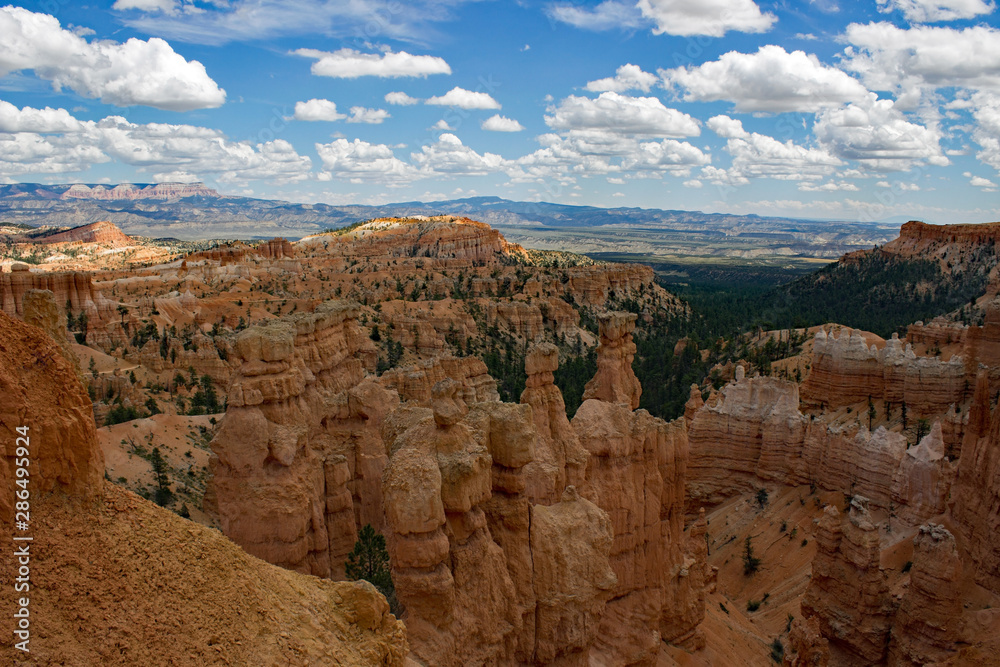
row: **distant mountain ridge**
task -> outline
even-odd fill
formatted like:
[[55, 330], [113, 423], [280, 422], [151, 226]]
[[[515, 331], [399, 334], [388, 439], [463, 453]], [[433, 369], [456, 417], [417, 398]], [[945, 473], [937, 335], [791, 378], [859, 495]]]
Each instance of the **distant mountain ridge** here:
[[107, 220], [131, 235], [185, 239], [226, 238], [259, 239], [280, 236], [295, 239], [373, 218], [447, 214], [473, 218], [503, 231], [512, 241], [531, 247], [589, 252], [624, 252], [637, 254], [684, 255], [701, 254], [753, 258], [759, 256], [794, 256], [838, 258], [841, 254], [882, 244], [895, 237], [898, 227], [881, 223], [843, 222], [630, 207], [606, 208], [539, 202], [523, 202], [488, 196], [431, 202], [412, 201], [373, 206], [309, 204], [223, 195], [201, 184], [164, 183], [160, 184], [80, 185], [0, 184], [0, 222], [59, 227], [75, 226]]

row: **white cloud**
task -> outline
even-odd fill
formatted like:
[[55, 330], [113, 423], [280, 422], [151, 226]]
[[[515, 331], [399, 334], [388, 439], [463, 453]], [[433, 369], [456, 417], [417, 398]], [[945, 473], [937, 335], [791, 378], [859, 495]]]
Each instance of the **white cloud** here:
[[849, 25], [843, 38], [852, 45], [845, 49], [844, 67], [859, 74], [869, 90], [888, 91], [897, 94], [897, 104], [902, 108], [915, 107], [923, 94], [934, 89], [952, 87], [1000, 91], [1000, 30], [985, 25], [958, 30], [950, 28], [921, 26], [903, 30], [888, 22]]
[[183, 171], [177, 171], [157, 173], [153, 175], [153, 181], [160, 183], [191, 183], [200, 181], [202, 179], [197, 174], [193, 174]]
[[287, 141], [277, 140], [254, 145], [245, 141], [233, 141], [217, 130], [197, 126], [154, 123], [136, 125], [119, 116], [111, 116], [98, 121], [78, 121], [63, 110], [12, 109], [0, 103], [0, 117], [8, 130], [21, 129], [13, 133], [0, 133], [0, 176], [34, 173], [61, 173], [83, 171], [94, 165], [114, 160], [150, 173], [216, 174], [223, 183], [260, 179], [282, 183], [309, 178], [311, 159], [297, 154]]
[[487, 93], [470, 91], [459, 87], [455, 87], [444, 95], [432, 97], [426, 100], [424, 104], [443, 106], [450, 106], [465, 109], [500, 109], [502, 106]]
[[914, 23], [922, 23], [971, 19], [978, 15], [993, 13], [995, 6], [994, 1], [986, 2], [982, 0], [877, 0], [880, 11], [887, 12], [895, 10], [902, 11], [907, 21]]
[[986, 188], [995, 188], [997, 185], [988, 179], [978, 176], [973, 176], [970, 180], [970, 185], [977, 187]]
[[710, 157], [694, 146], [687, 142], [668, 139], [657, 142], [646, 142], [639, 145], [638, 150], [624, 158], [621, 163], [621, 168], [626, 171], [643, 171], [668, 172], [675, 176], [689, 176], [691, 168], [697, 166], [705, 166], [711, 161]]
[[167, 16], [160, 12], [121, 17], [123, 24], [142, 32], [189, 42], [218, 45], [234, 41], [248, 42], [274, 40], [291, 35], [322, 35], [328, 39], [360, 42], [375, 38], [402, 41], [418, 44], [434, 43], [444, 37], [435, 27], [435, 23], [452, 20], [455, 9], [466, 0], [411, 0], [407, 2], [388, 3], [384, 0], [317, 1], [313, 0], [207, 0], [214, 7], [197, 6], [189, 0], [185, 0], [181, 9]]
[[22, 8], [7, 6], [0, 9], [0, 77], [21, 70], [33, 70], [38, 77], [51, 81], [56, 89], [69, 88], [84, 96], [119, 106], [142, 105], [176, 111], [218, 107], [224, 103], [226, 94], [207, 74], [203, 65], [197, 61], [188, 61], [178, 54], [162, 39], [154, 38], [144, 41], [133, 38], [123, 43], [108, 40], [90, 42], [63, 28], [53, 16], [31, 12]]
[[822, 145], [840, 158], [859, 161], [868, 169], [879, 171], [907, 170], [916, 164], [925, 163], [940, 166], [950, 164], [940, 148], [941, 133], [939, 129], [910, 122], [903, 113], [896, 109], [892, 100], [876, 100], [872, 93], [868, 100], [859, 104], [851, 104], [843, 108], [827, 110], [820, 113], [814, 128], [814, 133]]
[[601, 92], [610, 91], [619, 93], [637, 89], [647, 93], [658, 80], [656, 75], [643, 71], [638, 65], [626, 64], [618, 68], [615, 76], [589, 82], [585, 88], [592, 92]]
[[550, 127], [559, 130], [597, 130], [619, 134], [629, 134], [641, 136], [683, 137], [700, 135], [700, 129], [696, 120], [690, 116], [675, 109], [665, 107], [659, 99], [652, 97], [636, 97], [624, 96], [614, 92], [604, 92], [596, 99], [574, 96], [567, 97], [556, 107], [549, 107], [545, 120]]
[[647, 22], [635, 4], [616, 0], [606, 0], [590, 10], [575, 4], [560, 3], [549, 7], [546, 12], [552, 19], [586, 30], [602, 31], [619, 28], [624, 29], [636, 29], [647, 26]]
[[779, 45], [764, 45], [756, 53], [748, 54], [731, 51], [712, 61], [696, 66], [659, 71], [666, 85], [684, 89], [684, 101], [732, 101], [738, 111], [786, 112], [791, 111], [812, 112], [847, 102], [864, 100], [868, 92], [861, 83], [842, 71], [822, 64], [816, 56], [802, 51], [787, 52]]
[[605, 180], [610, 184], [612, 184], [621, 185], [625, 183], [625, 180], [621, 178], [617, 177], [610, 177]]
[[20, 109], [5, 101], [0, 100], [0, 132], [64, 133], [69, 132], [78, 132], [83, 129], [83, 125], [65, 109], [54, 109], [47, 107], [43, 109], [37, 109], [26, 107]]
[[406, 106], [414, 105], [420, 102], [419, 99], [410, 96], [404, 92], [389, 92], [384, 96], [384, 100], [388, 103], [393, 105]]
[[347, 117], [337, 111], [336, 103], [325, 99], [313, 99], [306, 101], [300, 101], [295, 104], [294, 119], [305, 121], [336, 121]]
[[979, 160], [992, 167], [1000, 174], [1000, 96], [983, 93], [978, 93], [972, 97], [975, 108], [973, 116], [977, 123], [972, 135], [974, 140], [983, 148], [975, 155]]
[[799, 183], [798, 190], [808, 192], [825, 192], [848, 191], [858, 191], [859, 189], [855, 184], [844, 181], [837, 182], [831, 181], [821, 184], [812, 183], [807, 181]]
[[421, 178], [419, 171], [411, 165], [397, 158], [390, 147], [384, 144], [374, 144], [358, 139], [351, 141], [341, 138], [327, 144], [316, 144], [315, 148], [323, 163], [324, 169], [336, 176], [358, 183], [371, 181], [390, 183], [405, 183]]
[[487, 119], [480, 124], [483, 130], [499, 132], [517, 132], [525, 129], [517, 120], [508, 118], [497, 114]]
[[345, 122], [350, 123], [380, 124], [391, 115], [384, 109], [368, 108], [359, 106], [355, 106], [350, 109], [351, 115]]
[[683, 184], [686, 187], [697, 189], [702, 188], [703, 184], [701, 180], [695, 179], [689, 179], [691, 180], [684, 181]]
[[356, 78], [364, 76], [375, 76], [385, 78], [412, 77], [425, 77], [432, 74], [451, 74], [451, 68], [444, 59], [435, 56], [419, 55], [412, 55], [404, 51], [379, 54], [367, 54], [348, 48], [344, 48], [334, 52], [326, 52], [314, 49], [296, 49], [293, 54], [316, 59], [311, 68], [313, 75], [337, 78]]
[[453, 134], [444, 132], [434, 144], [422, 146], [421, 152], [412, 153], [411, 158], [423, 171], [436, 174], [461, 175], [465, 176], [484, 175], [498, 171], [507, 163], [500, 155], [489, 153], [480, 154], [469, 147], [462, 144], [461, 140]]
[[432, 126], [428, 129], [441, 131], [445, 131], [449, 132], [454, 130], [445, 119], [440, 119]]
[[177, 4], [176, 0], [116, 0], [112, 8], [118, 11], [138, 10], [144, 12], [161, 12], [167, 14], [175, 14], [177, 11]]
[[639, 0], [637, 6], [643, 15], [654, 22], [653, 33], [684, 36], [703, 35], [721, 37], [728, 31], [755, 33], [766, 32], [778, 19], [771, 13], [761, 13], [760, 8], [751, 0]]
[[749, 178], [766, 177], [782, 180], [819, 180], [833, 172], [835, 168], [842, 165], [842, 161], [825, 149], [799, 146], [791, 141], [782, 142], [769, 136], [744, 130], [741, 122], [726, 116], [714, 116], [707, 122], [708, 128], [727, 139], [726, 150], [732, 157], [732, 166], [725, 175], [718, 170], [703, 175], [714, 182], [724, 182], [728, 184], [746, 184]]

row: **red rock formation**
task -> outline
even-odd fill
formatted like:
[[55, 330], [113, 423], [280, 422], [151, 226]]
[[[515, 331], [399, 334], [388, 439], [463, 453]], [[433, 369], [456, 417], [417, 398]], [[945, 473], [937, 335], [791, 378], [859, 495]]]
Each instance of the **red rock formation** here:
[[558, 347], [549, 343], [543, 343], [533, 347], [525, 358], [526, 386], [520, 398], [521, 403], [531, 405], [537, 437], [534, 460], [525, 466], [526, 492], [532, 503], [546, 505], [556, 503], [568, 484], [583, 489], [588, 453], [581, 447], [578, 436], [567, 418], [562, 392], [554, 383], [554, 372], [558, 367]]
[[60, 243], [93, 243], [116, 248], [133, 245], [133, 240], [112, 223], [108, 221], [102, 221], [88, 224], [39, 238], [38, 242], [49, 244]]
[[309, 314], [299, 314], [242, 332], [235, 343], [241, 363], [230, 387], [226, 417], [213, 442], [212, 478], [205, 496], [206, 509], [217, 517], [224, 533], [251, 553], [277, 565], [325, 577], [341, 575], [344, 559], [353, 546], [357, 528], [369, 522], [378, 529], [382, 526], [381, 477], [386, 458], [378, 435], [381, 421], [398, 400], [395, 395], [370, 382], [363, 382], [364, 366], [372, 362], [373, 345], [356, 324], [357, 307], [343, 302], [329, 302]]
[[401, 423], [393, 424], [387, 445], [393, 454], [385, 470], [383, 486], [393, 577], [415, 655], [429, 664], [450, 665], [494, 663], [510, 655], [523, 618], [507, 566], [505, 553], [492, 539], [482, 507], [491, 497], [491, 454], [463, 418], [468, 414], [456, 381], [444, 380], [434, 386], [433, 410], [419, 409], [400, 415]]
[[932, 225], [918, 221], [909, 221], [901, 226], [899, 237], [883, 247], [886, 251], [897, 252], [905, 248], [911, 253], [917, 253], [934, 243], [961, 243], [975, 245], [994, 243], [1000, 240], [1000, 223]]
[[944, 513], [956, 473], [956, 468], [945, 456], [945, 445], [940, 422], [936, 422], [929, 433], [916, 445], [908, 449], [893, 477], [891, 490], [892, 498], [898, 509], [897, 513], [900, 519], [913, 525], [927, 519]]
[[811, 370], [802, 387], [802, 401], [810, 406], [834, 408], [868, 400], [884, 400], [894, 403], [905, 401], [910, 414], [917, 417], [941, 414], [951, 405], [962, 402], [968, 389], [964, 360], [960, 357], [952, 357], [947, 363], [936, 357], [916, 357], [908, 344], [904, 350], [901, 341], [894, 337], [880, 350], [858, 331], [842, 331], [839, 337], [820, 330], [815, 336]]
[[892, 613], [886, 586], [879, 568], [880, 551], [877, 530], [870, 518], [863, 498], [855, 497], [851, 504], [848, 520], [842, 524], [840, 514], [833, 506], [827, 506], [816, 532], [817, 551], [813, 563], [811, 579], [802, 602], [802, 612], [808, 618], [815, 618], [823, 636], [828, 640], [832, 664], [861, 667], [881, 663], [885, 658]]
[[379, 377], [379, 383], [386, 388], [395, 390], [403, 401], [411, 401], [424, 406], [430, 406], [433, 386], [444, 379], [451, 379], [460, 383], [463, 400], [468, 404], [487, 401], [499, 401], [495, 380], [489, 375], [485, 363], [476, 357], [464, 357], [442, 356], [429, 360], [424, 360], [412, 366], [389, 369]]
[[634, 330], [637, 317], [634, 313], [613, 312], [599, 314], [600, 343], [598, 349], [597, 374], [586, 384], [583, 395], [584, 400], [595, 399], [612, 403], [622, 403], [631, 410], [638, 408], [642, 388], [632, 369], [632, 364], [636, 350], [631, 334]]
[[[90, 400], [73, 367], [66, 359], [57, 344], [43, 330], [0, 314], [0, 415], [0, 436], [5, 444], [3, 462], [0, 466], [0, 485], [3, 491], [0, 509], [6, 525], [10, 524], [12, 487], [2, 482], [12, 480], [15, 459], [29, 458], [30, 498], [35, 499], [56, 491], [84, 499], [100, 498], [103, 494], [104, 458], [97, 441]], [[20, 427], [27, 427], [28, 456], [17, 455], [15, 444], [24, 434], [15, 431]]]
[[789, 650], [784, 654], [782, 664], [786, 667], [827, 667], [830, 658], [829, 651], [829, 642], [822, 635], [819, 622], [816, 617], [804, 618], [796, 618], [792, 624], [789, 635]]
[[[30, 569], [30, 659], [31, 664], [117, 665], [140, 664], [378, 664], [402, 666], [407, 652], [404, 626], [389, 614], [385, 600], [368, 584], [323, 582], [280, 570], [251, 557], [216, 532], [186, 520], [103, 480], [104, 466], [86, 391], [56, 345], [40, 330], [0, 313], [0, 435], [7, 444], [0, 459], [0, 536], [10, 545], [13, 531], [9, 504], [19, 486], [13, 486], [8, 463], [15, 463], [18, 426], [28, 427], [31, 556]], [[0, 646], [0, 663], [24, 664], [25, 654], [14, 647], [12, 623], [6, 623], [7, 638]], [[13, 591], [17, 569], [0, 570], [0, 587]], [[7, 596], [5, 608], [12, 615], [14, 598]]]
[[802, 459], [806, 420], [798, 411], [798, 392], [796, 383], [772, 378], [744, 378], [741, 366], [736, 372], [737, 381], [723, 387], [716, 398], [695, 411], [688, 430], [691, 455], [688, 471], [688, 491], [693, 507], [700, 503], [715, 504], [739, 491], [750, 491], [760, 478], [788, 482], [809, 477]]
[[290, 242], [283, 238], [275, 238], [257, 245], [256, 252], [266, 259], [271, 259], [294, 258], [295, 254], [294, 248]]
[[910, 586], [904, 597], [895, 619], [889, 651], [889, 663], [895, 665], [923, 665], [944, 663], [959, 647], [963, 633], [962, 589], [960, 583], [962, 566], [953, 535], [941, 525], [929, 524], [920, 527], [918, 536], [914, 540], [913, 566], [910, 571]]
[[484, 223], [452, 216], [417, 217], [410, 218], [386, 218], [372, 220], [346, 230], [306, 238], [302, 241], [309, 245], [322, 244], [330, 254], [351, 257], [376, 257], [380, 258], [423, 257], [434, 259], [460, 259], [469, 261], [495, 263], [499, 254], [527, 255], [521, 246], [507, 242], [500, 233]]
[[975, 392], [958, 467], [958, 477], [953, 491], [954, 505], [952, 513], [971, 560], [970, 565], [977, 583], [995, 592], [1000, 592], [1000, 410], [995, 410], [991, 419], [989, 378], [986, 372], [981, 372], [978, 377]]

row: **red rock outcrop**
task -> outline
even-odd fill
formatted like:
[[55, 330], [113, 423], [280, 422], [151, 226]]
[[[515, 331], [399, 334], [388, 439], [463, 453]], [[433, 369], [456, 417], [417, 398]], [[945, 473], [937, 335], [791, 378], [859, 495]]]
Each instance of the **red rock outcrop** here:
[[[390, 615], [385, 600], [369, 584], [324, 582], [273, 567], [248, 555], [216, 532], [186, 520], [103, 480], [104, 466], [86, 391], [54, 343], [40, 330], [0, 313], [0, 433], [5, 443], [0, 461], [0, 536], [11, 545], [12, 526], [8, 499], [15, 498], [9, 464], [22, 457], [16, 450], [17, 426], [28, 427], [30, 519], [30, 589], [21, 592], [30, 599], [31, 630], [28, 660], [31, 664], [117, 665], [156, 664], [328, 664], [332, 663], [403, 665], [407, 651], [404, 626]], [[0, 662], [23, 665], [26, 655], [14, 647], [14, 597], [4, 596], [5, 640], [0, 646]], [[0, 587], [14, 591], [16, 568], [0, 570]]]
[[995, 592], [1000, 592], [1000, 410], [995, 410], [990, 418], [990, 391], [988, 374], [982, 371], [978, 377], [961, 456], [958, 466], [958, 476], [953, 490], [954, 504], [952, 513], [971, 560], [970, 565], [977, 583]]
[[872, 399], [898, 403], [904, 401], [911, 414], [918, 417], [943, 413], [950, 405], [962, 402], [969, 387], [966, 377], [965, 364], [961, 357], [952, 357], [947, 363], [935, 357], [918, 357], [895, 336], [880, 350], [858, 331], [843, 330], [839, 337], [821, 330], [815, 335], [811, 370], [802, 387], [802, 402], [815, 407], [834, 408]]
[[597, 362], [597, 373], [584, 387], [583, 400], [593, 399], [613, 403], [622, 403], [632, 410], [638, 408], [642, 388], [632, 369], [632, 364], [636, 350], [632, 337], [637, 317], [634, 313], [618, 312], [609, 312], [598, 315], [600, 338]]
[[323, 245], [330, 254], [351, 257], [425, 257], [433, 259], [458, 259], [473, 262], [495, 262], [499, 254], [516, 254], [526, 256], [526, 252], [520, 246], [507, 242], [500, 233], [484, 223], [454, 216], [417, 216], [412, 218], [391, 218], [375, 219], [350, 228], [303, 239], [307, 245]]
[[892, 500], [896, 505], [899, 518], [912, 525], [945, 512], [957, 469], [945, 456], [945, 445], [940, 422], [936, 422], [929, 433], [917, 444], [907, 449], [893, 477], [891, 490]]
[[493, 540], [481, 505], [490, 500], [492, 459], [487, 447], [464, 420], [469, 410], [460, 396], [458, 382], [446, 380], [434, 385], [433, 409], [410, 409], [398, 417], [387, 434], [387, 444], [392, 454], [383, 476], [384, 497], [393, 579], [415, 655], [430, 665], [492, 664], [512, 655], [517, 632], [521, 629], [522, 615], [507, 566], [505, 553]]
[[558, 348], [550, 343], [543, 343], [533, 347], [525, 357], [526, 387], [520, 398], [521, 403], [530, 405], [537, 434], [534, 459], [525, 466], [526, 493], [533, 504], [550, 505], [558, 501], [567, 485], [573, 485], [580, 489], [584, 487], [588, 452], [581, 446], [578, 438], [567, 417], [562, 393], [554, 383], [554, 373], [558, 367]]
[[328, 302], [309, 314], [298, 314], [241, 332], [235, 344], [241, 363], [230, 387], [227, 414], [213, 442], [212, 479], [206, 492], [206, 509], [218, 519], [224, 533], [251, 553], [274, 564], [323, 577], [338, 576], [355, 541], [357, 529], [369, 522], [378, 529], [382, 526], [381, 477], [386, 458], [379, 434], [381, 421], [399, 400], [395, 394], [364, 380], [364, 368], [371, 365], [374, 348], [356, 322], [357, 307], [343, 302]]
[[[15, 460], [29, 459], [30, 498], [34, 499], [56, 491], [86, 500], [103, 496], [104, 457], [98, 444], [90, 400], [75, 370], [54, 341], [40, 329], [0, 314], [0, 405], [0, 435], [3, 439], [3, 463], [0, 467], [0, 477], [10, 482]], [[5, 511], [5, 525], [10, 525], [13, 490], [0, 479], [4, 491], [0, 511]], [[26, 436], [28, 455], [17, 453], [18, 438]], [[20, 427], [27, 427], [27, 434], [14, 430]]]
[[881, 663], [885, 659], [893, 610], [889, 602], [887, 587], [880, 570], [880, 554], [877, 530], [870, 518], [863, 498], [854, 497], [847, 520], [842, 523], [840, 514], [833, 506], [827, 506], [816, 532], [817, 551], [813, 562], [811, 579], [802, 602], [802, 612], [808, 618], [816, 618], [822, 635], [829, 641], [831, 664], [861, 667]]
[[278, 237], [259, 244], [256, 249], [257, 253], [267, 259], [295, 258], [295, 254], [294, 247], [288, 240]]
[[919, 532], [913, 543], [914, 547], [909, 586], [895, 618], [888, 658], [890, 664], [919, 666], [945, 663], [958, 649], [964, 634], [961, 578], [962, 566], [953, 535], [941, 525], [929, 524], [920, 527]]
[[[759, 479], [788, 481], [808, 477], [803, 450], [807, 420], [798, 410], [798, 389], [796, 383], [772, 378], [744, 378], [742, 367], [737, 367], [736, 382], [724, 386], [716, 397], [695, 411], [688, 429], [691, 456], [688, 468], [688, 491], [693, 505], [700, 503], [715, 504], [739, 491], [750, 491]], [[701, 399], [699, 392], [692, 407]]]
[[64, 231], [38, 238], [38, 242], [49, 244], [60, 243], [93, 243], [115, 248], [133, 245], [133, 240], [110, 221], [101, 221], [80, 226]]
[[412, 366], [400, 367], [389, 369], [380, 376], [378, 381], [382, 386], [397, 391], [402, 401], [411, 401], [423, 406], [430, 406], [433, 386], [444, 379], [452, 379], [460, 384], [463, 400], [468, 404], [489, 401], [499, 401], [499, 395], [496, 388], [496, 382], [488, 373], [486, 365], [477, 357], [463, 357], [442, 356], [429, 360], [424, 360]]

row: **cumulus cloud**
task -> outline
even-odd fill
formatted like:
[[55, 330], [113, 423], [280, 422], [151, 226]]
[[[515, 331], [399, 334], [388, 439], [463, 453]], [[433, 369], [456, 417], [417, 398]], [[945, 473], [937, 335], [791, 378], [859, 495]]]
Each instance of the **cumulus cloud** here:
[[751, 0], [639, 0], [637, 5], [643, 16], [654, 23], [653, 33], [684, 36], [701, 35], [721, 37], [728, 31], [755, 33], [767, 32], [777, 20], [774, 14], [761, 12], [759, 7]]
[[546, 13], [554, 20], [565, 23], [581, 29], [599, 31], [614, 29], [638, 29], [646, 26], [647, 22], [635, 4], [616, 0], [605, 0], [592, 9], [587, 9], [577, 4], [563, 3], [558, 3], [549, 7]]
[[668, 139], [657, 142], [648, 142], [640, 143], [637, 150], [631, 153], [622, 160], [621, 167], [624, 171], [644, 171], [667, 172], [675, 176], [689, 176], [691, 167], [707, 165], [711, 161], [710, 156], [704, 153], [698, 148], [687, 142]]
[[358, 78], [364, 76], [375, 76], [383, 78], [414, 77], [424, 77], [434, 74], [451, 74], [451, 68], [443, 58], [424, 55], [412, 55], [404, 51], [378, 54], [366, 54], [346, 47], [334, 52], [326, 52], [314, 49], [301, 48], [291, 52], [296, 55], [316, 59], [310, 68], [313, 75], [337, 78]]
[[426, 100], [424, 104], [443, 106], [450, 106], [465, 109], [500, 109], [501, 105], [487, 93], [470, 91], [459, 87], [456, 87], [441, 96], [435, 96]]
[[850, 24], [846, 30], [844, 38], [850, 45], [845, 51], [844, 67], [859, 74], [862, 80], [870, 90], [890, 91], [898, 95], [897, 104], [902, 107], [914, 107], [924, 92], [938, 88], [953, 87], [1000, 92], [1000, 30], [986, 26], [978, 26], [957, 30], [953, 28], [920, 26], [904, 30], [886, 22], [863, 24]]
[[978, 176], [973, 176], [969, 181], [972, 186], [983, 188], [995, 188], [997, 185], [988, 179]]
[[434, 144], [423, 146], [420, 152], [411, 153], [411, 158], [425, 173], [471, 176], [486, 175], [500, 170], [506, 162], [500, 155], [489, 153], [480, 154], [462, 143], [458, 137], [450, 133], [443, 133]]
[[325, 170], [335, 176], [347, 179], [355, 183], [369, 182], [373, 181], [392, 184], [403, 184], [417, 179], [422, 176], [415, 167], [395, 157], [392, 148], [384, 144], [374, 144], [358, 139], [351, 141], [341, 138], [327, 144], [316, 144], [315, 148], [322, 161]]
[[0, 100], [0, 132], [67, 133], [78, 132], [83, 129], [84, 125], [64, 109], [53, 109], [49, 107], [38, 109], [27, 107], [20, 109], [5, 101]]
[[980, 15], [992, 13], [996, 7], [993, 1], [985, 2], [981, 0], [877, 0], [880, 11], [887, 12], [896, 10], [902, 11], [907, 21], [914, 23], [922, 23], [948, 21], [963, 19], [970, 19]]
[[745, 184], [751, 178], [767, 177], [782, 180], [819, 180], [832, 173], [836, 167], [841, 166], [843, 162], [825, 149], [800, 146], [791, 141], [782, 142], [769, 136], [745, 130], [739, 120], [722, 115], [710, 118], [707, 123], [708, 127], [720, 136], [727, 139], [726, 150], [732, 157], [732, 166], [724, 175], [720, 169], [703, 175], [714, 182], [724, 182], [728, 184]]
[[545, 116], [546, 123], [555, 130], [599, 130], [617, 134], [630, 134], [644, 136], [679, 137], [696, 136], [701, 133], [696, 119], [675, 109], [665, 107], [661, 101], [654, 97], [631, 97], [612, 92], [605, 92], [595, 99], [578, 96], [568, 96], [557, 106], [548, 108], [549, 114]]
[[355, 106], [350, 109], [351, 115], [345, 122], [350, 123], [380, 124], [391, 115], [384, 109], [368, 108], [359, 106]]
[[155, 37], [145, 41], [133, 38], [123, 43], [108, 40], [88, 42], [82, 37], [61, 27], [57, 18], [16, 7], [8, 6], [0, 9], [0, 77], [21, 70], [33, 70], [38, 77], [51, 81], [55, 89], [70, 88], [80, 95], [118, 106], [142, 105], [176, 111], [218, 107], [224, 103], [227, 95], [208, 75], [203, 65], [197, 61], [188, 61], [174, 51], [166, 41]]
[[238, 182], [260, 179], [284, 183], [308, 178], [311, 167], [311, 158], [299, 155], [287, 141], [279, 140], [255, 144], [245, 141], [233, 141], [217, 130], [198, 126], [160, 123], [136, 124], [118, 116], [111, 116], [98, 121], [79, 121], [63, 110], [13, 109], [4, 103], [0, 105], [0, 120], [6, 133], [0, 133], [0, 176], [34, 173], [59, 173], [83, 171], [94, 165], [114, 160], [150, 173], [184, 172], [197, 175], [214, 174], [222, 182]]
[[825, 110], [819, 114], [813, 131], [822, 145], [840, 158], [858, 161], [869, 169], [877, 171], [907, 170], [916, 164], [925, 163], [940, 166], [950, 164], [940, 148], [941, 133], [939, 129], [925, 126], [909, 121], [904, 114], [895, 107], [892, 100], [877, 100], [873, 93], [865, 102], [836, 109]]
[[604, 92], [609, 91], [621, 93], [636, 89], [648, 92], [653, 85], [657, 83], [658, 79], [656, 75], [644, 71], [637, 65], [627, 64], [618, 68], [615, 76], [588, 82], [586, 89], [593, 92]]
[[728, 52], [717, 59], [697, 66], [675, 68], [659, 72], [666, 85], [682, 89], [684, 101], [731, 101], [738, 111], [786, 112], [790, 111], [811, 112], [848, 102], [864, 100], [868, 92], [861, 83], [841, 70], [822, 64], [816, 56], [802, 51], [787, 52], [779, 45], [764, 45], [755, 53]]
[[489, 118], [482, 122], [481, 128], [488, 131], [503, 132], [517, 132], [525, 129], [517, 120], [508, 118], [497, 114]]
[[389, 92], [384, 96], [384, 100], [388, 103], [393, 105], [406, 106], [414, 105], [420, 102], [419, 99], [410, 96], [404, 92], [400, 92]]
[[347, 117], [337, 111], [336, 103], [325, 99], [312, 99], [307, 101], [300, 101], [296, 103], [294, 113], [294, 119], [305, 121], [336, 121]]
[[978, 92], [972, 99], [975, 109], [972, 114], [977, 123], [972, 133], [973, 139], [983, 148], [975, 155], [979, 160], [992, 167], [1000, 174], [1000, 96]]

